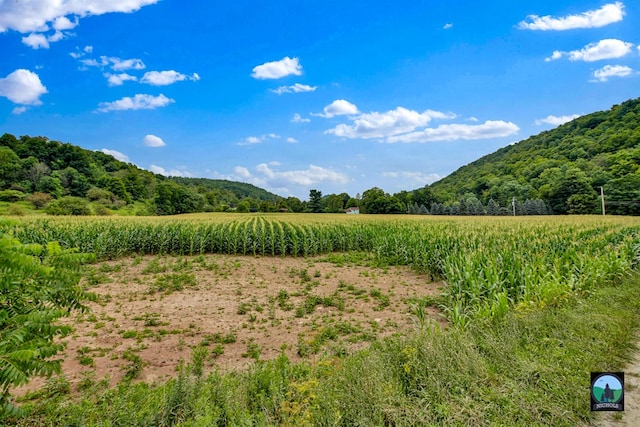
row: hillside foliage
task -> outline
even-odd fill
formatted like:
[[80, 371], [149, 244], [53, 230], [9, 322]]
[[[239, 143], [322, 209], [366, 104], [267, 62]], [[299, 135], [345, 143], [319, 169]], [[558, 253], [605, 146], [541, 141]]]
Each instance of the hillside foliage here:
[[47, 209], [48, 213], [56, 215], [80, 215], [92, 213], [88, 201], [92, 204], [96, 214], [107, 214], [135, 204], [138, 208], [135, 213], [145, 215], [160, 214], [175, 214], [208, 211], [224, 211], [236, 206], [243, 200], [256, 212], [264, 201], [273, 206], [280, 197], [249, 184], [220, 180], [166, 177], [139, 168], [133, 164], [122, 162], [107, 154], [97, 151], [87, 150], [71, 144], [50, 140], [45, 137], [16, 136], [4, 133], [0, 138], [0, 201], [13, 202], [25, 200], [31, 203], [35, 209]]
[[477, 160], [432, 185], [430, 189], [440, 202], [451, 203], [466, 195], [473, 195], [486, 206], [491, 200], [502, 206], [509, 206], [514, 197], [521, 202], [531, 199], [540, 199], [556, 214], [577, 214], [600, 213], [600, 192], [602, 186], [605, 196], [607, 213], [634, 215], [640, 214], [640, 98], [615, 105], [609, 110], [586, 115], [551, 130], [538, 134], [516, 144], [510, 145]]

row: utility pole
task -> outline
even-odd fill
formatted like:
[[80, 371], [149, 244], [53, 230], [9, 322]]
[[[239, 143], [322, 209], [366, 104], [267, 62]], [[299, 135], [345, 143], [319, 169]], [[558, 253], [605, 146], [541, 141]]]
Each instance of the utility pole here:
[[513, 212], [513, 216], [516, 216], [516, 199], [514, 196], [512, 199], [512, 206]]
[[605, 200], [603, 186], [600, 187], [601, 191], [601, 198], [602, 210], [602, 214], [604, 217], [606, 213], [605, 210]]

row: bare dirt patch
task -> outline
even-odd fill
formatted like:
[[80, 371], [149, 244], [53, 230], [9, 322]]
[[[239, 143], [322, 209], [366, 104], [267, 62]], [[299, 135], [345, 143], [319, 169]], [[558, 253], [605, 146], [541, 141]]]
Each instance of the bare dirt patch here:
[[[414, 328], [419, 320], [411, 310], [417, 299], [434, 298], [441, 290], [428, 276], [416, 274], [406, 267], [371, 267], [364, 254], [308, 258], [283, 258], [210, 255], [193, 257], [147, 256], [110, 261], [90, 266], [84, 281], [99, 298], [89, 305], [91, 310], [65, 320], [74, 326], [74, 333], [67, 337], [62, 371], [72, 385], [89, 376], [96, 380], [108, 378], [112, 386], [126, 376], [145, 381], [162, 381], [174, 375], [181, 361], [188, 362], [195, 348], [207, 348], [206, 369], [242, 369], [257, 360], [273, 359], [284, 351], [290, 359], [315, 358], [328, 354], [342, 355], [364, 346], [377, 339]], [[425, 315], [436, 321], [444, 322], [436, 310], [430, 307]], [[43, 383], [35, 380], [28, 388], [33, 390]]]

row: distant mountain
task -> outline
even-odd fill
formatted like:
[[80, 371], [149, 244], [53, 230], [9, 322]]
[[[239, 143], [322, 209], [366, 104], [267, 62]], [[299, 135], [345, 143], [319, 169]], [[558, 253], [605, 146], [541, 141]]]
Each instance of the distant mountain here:
[[[485, 206], [492, 201], [502, 206], [510, 206], [514, 197], [521, 203], [529, 199], [540, 199], [557, 214], [574, 213], [600, 213], [600, 190], [604, 190], [607, 213], [640, 215], [640, 97], [614, 106], [609, 110], [586, 115], [560, 126], [494, 152], [463, 167], [429, 187], [435, 198], [446, 204], [455, 202], [465, 197], [475, 196]], [[419, 189], [413, 193], [425, 190]]]
[[274, 202], [278, 201], [282, 197], [251, 184], [227, 180], [200, 178], [170, 177], [171, 180], [180, 184], [191, 187], [199, 187], [212, 190], [221, 190], [230, 192], [234, 194], [240, 199], [247, 198], [251, 198], [262, 201], [266, 200]]
[[0, 136], [0, 201], [30, 200], [36, 209], [47, 207], [48, 212], [61, 214], [78, 213], [91, 213], [89, 201], [94, 213], [105, 214], [134, 206], [137, 214], [171, 214], [232, 209], [241, 206], [242, 210], [250, 211], [283, 209], [276, 204], [283, 198], [250, 184], [221, 180], [198, 178], [169, 178], [141, 169], [134, 165], [120, 161], [103, 152], [87, 150], [71, 144], [50, 140], [45, 137], [31, 137], [27, 135], [17, 138], [9, 133]]

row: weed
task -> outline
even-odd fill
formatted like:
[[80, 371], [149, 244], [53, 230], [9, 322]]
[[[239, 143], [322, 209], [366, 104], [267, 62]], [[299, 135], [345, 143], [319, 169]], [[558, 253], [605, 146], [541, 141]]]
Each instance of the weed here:
[[260, 347], [255, 341], [251, 340], [250, 340], [247, 345], [247, 351], [243, 353], [242, 354], [241, 356], [245, 358], [251, 358], [257, 361], [259, 359], [261, 352], [262, 351]]
[[157, 277], [154, 285], [150, 288], [150, 292], [154, 292], [157, 291], [169, 294], [174, 291], [180, 291], [187, 287], [191, 287], [196, 286], [196, 279], [194, 273], [173, 273], [171, 274], [167, 274]]
[[145, 364], [139, 355], [135, 354], [130, 348], [122, 354], [122, 358], [130, 362], [129, 364], [124, 367], [125, 374], [124, 375], [124, 381], [130, 381], [136, 379], [140, 374]]

